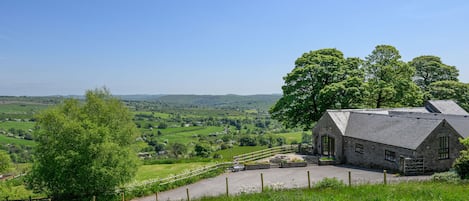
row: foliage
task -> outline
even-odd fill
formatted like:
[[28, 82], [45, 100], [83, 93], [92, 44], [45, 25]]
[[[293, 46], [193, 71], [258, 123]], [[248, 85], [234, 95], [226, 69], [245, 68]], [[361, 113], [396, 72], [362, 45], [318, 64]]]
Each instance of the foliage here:
[[461, 151], [458, 158], [454, 161], [453, 166], [454, 169], [462, 179], [469, 179], [469, 138], [464, 138], [466, 139], [460, 139], [460, 142], [464, 145], [465, 149]]
[[195, 153], [195, 155], [201, 157], [206, 158], [210, 157], [211, 152], [212, 152], [210, 145], [206, 144], [203, 144], [199, 143], [197, 144], [196, 144], [194, 149]]
[[460, 177], [456, 172], [452, 171], [450, 171], [446, 172], [436, 173], [432, 175], [432, 181], [439, 182], [455, 183], [459, 183], [461, 181]]
[[312, 144], [312, 134], [309, 134], [305, 132], [302, 133], [301, 143], [310, 144]]
[[344, 181], [338, 180], [338, 179], [334, 177], [335, 178], [327, 178], [327, 177], [316, 183], [315, 187], [321, 189], [329, 188], [338, 189], [345, 186], [346, 185], [342, 182]]
[[168, 145], [168, 152], [173, 155], [176, 159], [177, 158], [181, 156], [184, 156], [187, 152], [188, 151], [187, 146], [181, 143], [177, 142], [173, 142]]
[[385, 107], [419, 106], [422, 102], [423, 96], [420, 89], [412, 80], [415, 73], [415, 69], [399, 59], [401, 59], [399, 52], [395, 47], [388, 45], [377, 45], [370, 55], [366, 57], [364, 66], [367, 80], [367, 90], [370, 94], [367, 98], [367, 105], [378, 108]]
[[239, 145], [242, 146], [255, 146], [257, 145], [257, 141], [256, 138], [248, 135], [244, 135], [246, 136], [242, 136], [239, 140]]
[[32, 191], [25, 188], [24, 183], [24, 179], [22, 178], [15, 178], [17, 179], [12, 179], [5, 181], [0, 181], [0, 199], [2, 200], [7, 197], [10, 200], [23, 199], [27, 199], [29, 195], [30, 196], [34, 198], [37, 197], [45, 197], [44, 195], [40, 194], [33, 193]]
[[30, 183], [36, 188], [44, 190], [56, 199], [61, 200], [77, 197], [89, 197], [93, 195], [100, 195], [115, 191], [116, 187], [129, 181], [137, 172], [138, 160], [134, 148], [137, 132], [129, 111], [120, 101], [112, 97], [107, 89], [98, 89], [86, 92], [86, 98], [83, 104], [74, 99], [69, 99], [57, 107], [45, 111], [38, 115], [37, 125], [39, 129], [35, 133], [35, 138], [38, 143], [36, 150], [33, 167], [30, 175]]
[[12, 164], [10, 156], [5, 152], [4, 151], [0, 151], [0, 174], [5, 172], [10, 169], [10, 168]]
[[469, 111], [469, 84], [463, 83], [456, 81], [438, 81], [430, 84], [429, 87], [430, 94], [432, 99], [443, 100], [454, 100], [463, 108], [467, 111]]
[[275, 105], [269, 111], [273, 118], [281, 122], [288, 128], [293, 128], [299, 126], [307, 130], [311, 129], [314, 121], [317, 121], [327, 109], [336, 108], [349, 108], [358, 107], [364, 95], [363, 80], [363, 71], [359, 68], [361, 64], [361, 60], [357, 58], [351, 58], [345, 59], [342, 52], [336, 49], [322, 49], [305, 53], [295, 61], [295, 68], [289, 73], [284, 78], [285, 83], [282, 87], [283, 95]]
[[414, 80], [417, 85], [427, 94], [431, 91], [428, 88], [430, 84], [439, 81], [458, 81], [459, 72], [455, 66], [450, 66], [443, 63], [439, 57], [430, 55], [423, 55], [425, 56], [420, 56], [413, 59], [408, 64], [414, 68], [415, 68], [416, 72]]

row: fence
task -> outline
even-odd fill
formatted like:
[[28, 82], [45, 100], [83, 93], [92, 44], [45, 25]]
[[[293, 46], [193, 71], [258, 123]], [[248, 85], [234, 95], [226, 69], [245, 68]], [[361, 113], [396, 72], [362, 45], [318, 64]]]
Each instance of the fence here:
[[235, 164], [239, 163], [243, 163], [261, 159], [273, 156], [277, 154], [281, 154], [292, 153], [296, 152], [298, 149], [298, 145], [287, 145], [283, 146], [275, 147], [271, 148], [257, 151], [245, 154], [238, 155], [233, 157], [234, 158], [234, 162]]
[[184, 173], [164, 178], [160, 179], [153, 179], [131, 184], [126, 187], [126, 190], [130, 190], [136, 187], [154, 184], [159, 183], [160, 185], [164, 185], [176, 182], [182, 180], [187, 179], [201, 175], [221, 168], [226, 168], [232, 165], [231, 161], [225, 163], [220, 163], [213, 165], [193, 170], [188, 171]]

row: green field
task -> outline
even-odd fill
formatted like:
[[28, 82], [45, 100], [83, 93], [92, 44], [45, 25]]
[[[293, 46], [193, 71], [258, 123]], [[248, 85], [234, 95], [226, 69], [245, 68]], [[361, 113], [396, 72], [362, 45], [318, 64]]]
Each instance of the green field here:
[[460, 184], [446, 183], [420, 182], [403, 183], [388, 185], [371, 185], [371, 184], [349, 187], [327, 188], [313, 188], [312, 190], [304, 189], [280, 190], [277, 191], [269, 190], [263, 193], [245, 194], [227, 197], [225, 196], [201, 198], [197, 200], [206, 201], [214, 201], [218, 200], [235, 201], [260, 201], [264, 200], [287, 201], [295, 200], [296, 201], [327, 201], [331, 200], [336, 201], [391, 201], [389, 200], [398, 201], [457, 201], [468, 200], [469, 196], [469, 183], [464, 183]]
[[45, 109], [50, 106], [42, 104], [24, 103], [9, 103], [7, 104], [0, 104], [0, 113], [11, 114], [21, 114], [34, 113], [41, 110]]
[[0, 143], [10, 144], [25, 145], [30, 146], [34, 146], [37, 144], [34, 141], [21, 139], [11, 138], [13, 137], [8, 137], [4, 135], [0, 135]]
[[160, 178], [164, 178], [169, 176], [172, 175], [183, 173], [185, 171], [191, 170], [214, 164], [215, 163], [208, 162], [210, 163], [204, 162], [194, 162], [190, 163], [184, 163], [166, 164], [144, 165], [142, 165], [139, 169], [135, 178], [138, 181], [142, 181], [150, 179]]
[[216, 153], [221, 154], [223, 158], [224, 161], [229, 161], [233, 160], [233, 156], [239, 155], [256, 151], [264, 149], [267, 149], [267, 147], [263, 146], [235, 146], [232, 148], [227, 149], [223, 150], [220, 150], [214, 153]]
[[183, 127], [173, 128], [161, 129], [162, 134], [164, 135], [157, 137], [161, 140], [166, 140], [170, 143], [175, 142], [183, 143], [186, 144], [192, 141], [194, 141], [194, 139], [196, 135], [203, 136], [207, 136], [212, 133], [220, 132], [224, 131], [222, 127], [208, 126], [210, 127]]
[[34, 122], [30, 122], [12, 121], [6, 121], [4, 122], [0, 122], [0, 129], [9, 130], [7, 129], [13, 128], [18, 129], [22, 129], [26, 131], [29, 129], [33, 129], [35, 124]]

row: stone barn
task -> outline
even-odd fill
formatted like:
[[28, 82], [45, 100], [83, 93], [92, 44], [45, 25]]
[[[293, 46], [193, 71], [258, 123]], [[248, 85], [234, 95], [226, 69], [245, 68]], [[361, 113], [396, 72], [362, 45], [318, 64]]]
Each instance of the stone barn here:
[[463, 148], [458, 139], [469, 137], [469, 114], [453, 101], [443, 100], [441, 101], [428, 101], [424, 107], [412, 108], [368, 109], [328, 110], [317, 123], [313, 129], [314, 152], [323, 157], [329, 157], [334, 159], [336, 163], [350, 164], [363, 167], [384, 169], [401, 172], [405, 174], [421, 174], [448, 170]]

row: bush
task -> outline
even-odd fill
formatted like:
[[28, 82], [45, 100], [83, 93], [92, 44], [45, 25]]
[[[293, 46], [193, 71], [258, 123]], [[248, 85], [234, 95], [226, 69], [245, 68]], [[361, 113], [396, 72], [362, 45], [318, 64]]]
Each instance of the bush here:
[[460, 182], [460, 177], [456, 172], [452, 171], [447, 171], [449, 172], [436, 173], [432, 175], [432, 181], [439, 182], [456, 183]]
[[323, 189], [328, 188], [337, 189], [345, 186], [346, 185], [342, 182], [344, 181], [338, 180], [338, 179], [334, 177], [335, 178], [327, 178], [327, 177], [317, 183], [315, 186], [316, 188]]
[[[462, 179], [468, 179], [469, 177], [469, 151], [467, 150], [462, 150], [460, 153], [460, 155], [455, 161], [453, 164], [453, 167], [458, 174]], [[461, 142], [468, 150], [469, 144], [469, 138], [468, 138], [461, 140]]]

